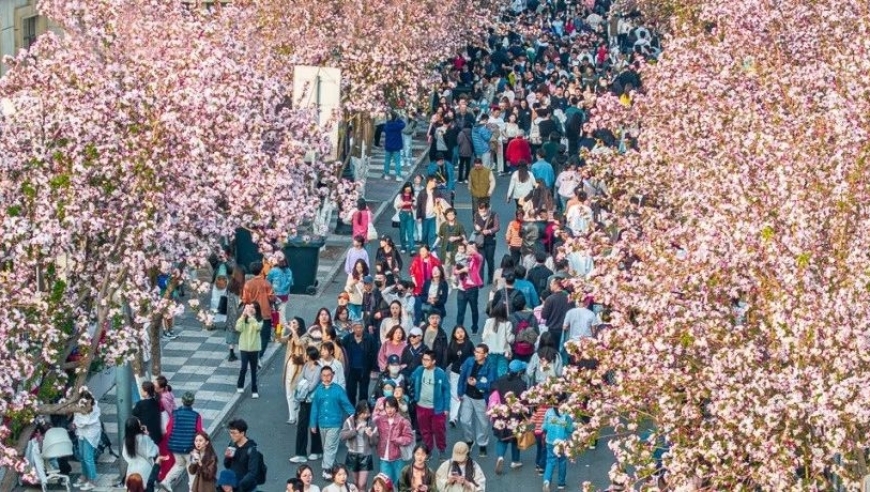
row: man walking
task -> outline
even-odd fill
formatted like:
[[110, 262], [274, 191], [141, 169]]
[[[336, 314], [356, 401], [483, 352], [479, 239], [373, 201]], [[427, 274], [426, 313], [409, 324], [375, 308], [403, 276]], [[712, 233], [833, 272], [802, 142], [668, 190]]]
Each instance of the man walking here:
[[259, 349], [259, 359], [262, 359], [271, 338], [272, 329], [271, 316], [271, 302], [276, 299], [273, 291], [272, 286], [263, 274], [263, 266], [262, 262], [257, 261], [251, 263], [250, 267], [253, 278], [245, 283], [243, 291], [242, 302], [246, 304], [255, 303], [259, 306], [260, 315], [262, 319], [260, 330], [261, 347]]
[[481, 343], [476, 346], [472, 357], [468, 358], [462, 365], [458, 385], [458, 393], [461, 399], [460, 408], [460, 421], [464, 440], [470, 448], [476, 441], [479, 447], [479, 457], [486, 457], [489, 437], [489, 419], [486, 413], [487, 398], [491, 387], [496, 378], [496, 367], [488, 360], [489, 349], [486, 344]]
[[496, 186], [496, 180], [492, 170], [484, 166], [481, 158], [475, 158], [473, 166], [469, 174], [468, 187], [472, 200], [472, 211], [477, 210], [479, 204], [484, 202], [489, 203]]
[[494, 257], [496, 246], [496, 233], [500, 231], [500, 226], [498, 216], [491, 210], [490, 203], [486, 202], [478, 203], [477, 209], [477, 213], [474, 217], [474, 231], [483, 237], [482, 246], [477, 247], [487, 265], [487, 283], [492, 284], [495, 270]]
[[474, 151], [477, 158], [480, 158], [484, 166], [489, 169], [492, 169], [492, 158], [490, 150], [490, 142], [493, 132], [489, 129], [488, 124], [489, 116], [483, 113], [479, 119], [479, 123], [472, 129], [472, 139]]
[[416, 403], [416, 419], [424, 444], [433, 451], [437, 448], [442, 458], [446, 448], [446, 423], [450, 405], [450, 387], [449, 380], [445, 371], [436, 365], [436, 352], [430, 349], [424, 352], [422, 358], [422, 365], [412, 373], [411, 378], [414, 390], [414, 399]]
[[348, 372], [346, 390], [349, 401], [353, 404], [368, 397], [368, 390], [371, 370], [375, 365], [375, 361], [377, 354], [376, 340], [364, 330], [363, 322], [357, 321], [352, 324], [352, 332], [344, 337], [342, 344], [347, 353]]
[[384, 126], [385, 141], [384, 143], [385, 157], [383, 169], [383, 177], [385, 180], [389, 179], [389, 173], [390, 163], [394, 161], [395, 181], [401, 181], [401, 156], [403, 148], [403, 141], [402, 132], [406, 125], [404, 121], [397, 116], [396, 112], [391, 112], [388, 120]]
[[182, 406], [176, 409], [172, 414], [167, 425], [168, 431], [164, 438], [167, 442], [169, 451], [173, 453], [175, 461], [172, 467], [167, 473], [160, 485], [163, 489], [171, 492], [173, 488], [172, 483], [187, 469], [189, 453], [193, 450], [196, 433], [203, 431], [202, 420], [200, 414], [192, 409], [195, 400], [194, 393], [186, 392], [182, 397]]
[[339, 444], [339, 433], [346, 415], [354, 415], [354, 407], [350, 402], [344, 389], [337, 384], [333, 384], [334, 372], [328, 365], [321, 368], [321, 381], [315, 390], [312, 399], [310, 422], [310, 429], [313, 435], [320, 431], [324, 450], [322, 465], [324, 480], [331, 480], [333, 475], [329, 472], [333, 467]]
[[457, 282], [457, 313], [456, 324], [464, 326], [466, 308], [470, 308], [471, 314], [471, 330], [473, 334], [477, 334], [479, 326], [479, 314], [478, 305], [479, 291], [483, 284], [481, 273], [483, 258], [477, 251], [477, 245], [473, 241], [466, 246], [467, 260], [462, 264], [457, 264], [453, 272]]
[[263, 464], [263, 457], [257, 448], [257, 443], [247, 437], [248, 424], [242, 419], [235, 419], [228, 422], [229, 435], [231, 442], [224, 454], [224, 467], [232, 471], [239, 483], [235, 489], [238, 492], [254, 492], [257, 487], [257, 475]]

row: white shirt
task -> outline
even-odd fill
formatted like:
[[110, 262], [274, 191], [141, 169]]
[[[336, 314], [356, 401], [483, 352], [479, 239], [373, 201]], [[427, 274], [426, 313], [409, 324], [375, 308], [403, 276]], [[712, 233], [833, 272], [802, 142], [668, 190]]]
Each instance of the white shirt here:
[[571, 309], [566, 313], [564, 321], [563, 329], [569, 330], [569, 340], [578, 340], [584, 337], [589, 338], [593, 336], [592, 327], [596, 326], [601, 323], [595, 313], [588, 309], [582, 306]]

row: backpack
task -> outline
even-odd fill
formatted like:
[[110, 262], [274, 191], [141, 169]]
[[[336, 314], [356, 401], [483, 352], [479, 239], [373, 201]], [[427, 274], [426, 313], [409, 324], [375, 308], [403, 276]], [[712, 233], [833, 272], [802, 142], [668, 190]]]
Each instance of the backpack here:
[[533, 354], [535, 350], [535, 343], [537, 342], [538, 334], [536, 327], [536, 320], [533, 313], [521, 313], [525, 315], [521, 316], [517, 312], [514, 327], [515, 341], [513, 351], [516, 355], [523, 356], [529, 356]]
[[249, 464], [250, 462], [251, 456], [255, 453], [259, 454], [260, 459], [259, 461], [260, 465], [255, 473], [256, 481], [258, 485], [264, 485], [267, 479], [267, 466], [265, 463], [265, 459], [262, 453], [261, 454], [255, 445], [254, 447], [250, 448], [248, 454]]

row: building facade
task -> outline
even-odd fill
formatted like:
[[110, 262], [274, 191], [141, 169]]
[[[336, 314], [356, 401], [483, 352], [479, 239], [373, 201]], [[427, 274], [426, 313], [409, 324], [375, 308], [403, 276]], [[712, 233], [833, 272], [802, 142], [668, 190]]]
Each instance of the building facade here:
[[[0, 0], [0, 56], [13, 56], [21, 50], [29, 48], [36, 40], [39, 35], [50, 29], [57, 31], [57, 27], [44, 16], [39, 15], [36, 6], [36, 0]], [[4, 64], [0, 63], [0, 75], [4, 74], [7, 68]]]

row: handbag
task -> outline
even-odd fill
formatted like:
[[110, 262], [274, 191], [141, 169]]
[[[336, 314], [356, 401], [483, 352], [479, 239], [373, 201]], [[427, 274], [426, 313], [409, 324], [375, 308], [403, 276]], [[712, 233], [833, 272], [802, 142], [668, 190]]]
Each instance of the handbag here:
[[400, 220], [399, 213], [397, 210], [396, 212], [391, 218], [391, 224], [392, 228], [399, 228], [400, 226]]
[[222, 315], [226, 315], [228, 310], [228, 298], [226, 295], [222, 295], [219, 300], [217, 311], [217, 313]]
[[525, 431], [520, 434], [517, 438], [517, 446], [519, 450], [525, 450], [530, 448], [535, 445], [536, 439], [534, 431], [527, 426]]
[[[485, 236], [480, 232], [475, 231], [472, 235], [472, 240], [477, 247], [480, 248], [484, 247]], [[485, 222], [483, 229], [487, 229], [489, 224], [491, 226], [492, 216], [490, 215]]]
[[373, 241], [378, 239], [378, 233], [372, 221], [371, 223], [371, 220], [368, 224], [367, 233], [367, 240], [369, 241]]
[[303, 376], [298, 382], [293, 394], [293, 399], [297, 402], [301, 403], [306, 402], [309, 396], [310, 392], [310, 384]]
[[415, 443], [412, 442], [411, 444], [404, 446], [400, 446], [400, 456], [403, 461], [411, 461], [413, 458], [413, 454]]

